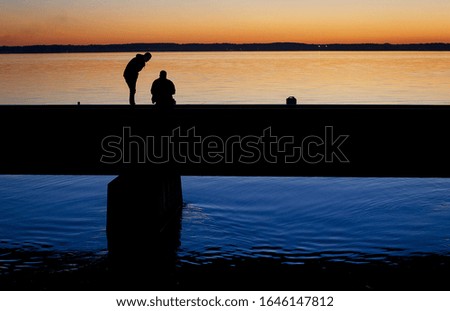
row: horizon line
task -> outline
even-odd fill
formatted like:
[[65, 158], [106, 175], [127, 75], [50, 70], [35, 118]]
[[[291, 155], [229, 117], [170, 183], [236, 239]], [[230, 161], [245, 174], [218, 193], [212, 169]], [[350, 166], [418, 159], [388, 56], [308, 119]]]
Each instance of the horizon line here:
[[403, 43], [399, 44], [383, 43], [345, 43], [323, 44], [315, 44], [295, 42], [274, 42], [270, 43], [136, 43], [114, 44], [99, 44], [77, 45], [68, 44], [64, 45], [57, 44], [45, 45], [15, 46], [0, 46], [0, 54], [28, 54], [51, 53], [88, 53], [139, 52], [149, 51], [156, 52], [264, 52], [310, 52], [358, 51], [362, 52], [403, 51], [444, 52], [450, 51], [450, 43], [441, 43], [437, 42], [423, 43]]
[[10, 48], [17, 47], [26, 47], [49, 46], [107, 46], [130, 45], [201, 45], [265, 45], [286, 44], [307, 45], [311, 46], [346, 45], [390, 45], [394, 46], [409, 45], [450, 45], [450, 42], [436, 42], [438, 41], [422, 42], [394, 43], [388, 42], [381, 43], [369, 42], [347, 43], [341, 43], [337, 42], [333, 43], [312, 43], [289, 41], [274, 41], [272, 42], [246, 42], [242, 43], [228, 42], [212, 42], [208, 43], [194, 42], [185, 43], [169, 42], [141, 42], [119, 43], [94, 43], [78, 44], [68, 43], [64, 44], [62, 43], [58, 43], [19, 45], [0, 45], [0, 47], [6, 47]]

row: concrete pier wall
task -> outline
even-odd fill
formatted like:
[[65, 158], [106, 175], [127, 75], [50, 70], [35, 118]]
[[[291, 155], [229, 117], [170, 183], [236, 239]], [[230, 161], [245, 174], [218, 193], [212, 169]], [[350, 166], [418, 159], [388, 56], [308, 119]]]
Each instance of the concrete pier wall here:
[[[152, 106], [137, 106], [133, 109], [124, 105], [82, 105], [78, 106], [0, 106], [0, 174], [57, 174], [118, 175], [131, 170], [153, 174], [172, 170], [181, 175], [308, 176], [429, 177], [450, 177], [450, 150], [447, 146], [450, 134], [450, 106], [400, 105], [226, 105], [180, 105], [169, 111], [161, 111]], [[170, 148], [164, 146], [168, 141]]]

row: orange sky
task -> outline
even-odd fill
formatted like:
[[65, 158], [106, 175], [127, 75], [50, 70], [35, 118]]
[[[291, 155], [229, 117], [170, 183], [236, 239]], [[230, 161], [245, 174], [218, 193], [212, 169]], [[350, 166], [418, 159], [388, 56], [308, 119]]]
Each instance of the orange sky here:
[[386, 43], [450, 42], [450, 0], [444, 0], [251, 0], [151, 0], [130, 0], [126, 1], [110, 0], [61, 0], [57, 1], [45, 0], [3, 0], [0, 6], [1, 15], [0, 24], [0, 45], [69, 44], [105, 44], [118, 43], [151, 42], [201, 43], [224, 42], [238, 43], [249, 42], [275, 42], [286, 41], [312, 43]]

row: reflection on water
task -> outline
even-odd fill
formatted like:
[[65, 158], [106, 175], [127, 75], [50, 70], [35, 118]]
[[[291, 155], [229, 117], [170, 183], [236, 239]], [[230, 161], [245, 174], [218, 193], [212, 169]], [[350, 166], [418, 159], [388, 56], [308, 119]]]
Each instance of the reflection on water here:
[[[450, 248], [450, 194], [449, 190], [450, 182], [444, 179], [405, 179], [381, 178], [377, 179], [337, 178], [222, 178], [204, 177], [185, 184], [184, 188], [188, 195], [184, 218], [181, 254], [195, 254], [195, 258], [207, 260], [218, 252], [224, 257], [237, 254], [247, 257], [283, 257], [286, 263], [293, 264], [318, 253], [323, 259], [344, 254], [353, 260], [365, 261], [367, 256], [407, 256], [423, 253], [449, 254]], [[196, 243], [194, 237], [201, 237], [203, 243]]]
[[184, 205], [182, 222], [166, 232], [166, 239], [159, 245], [142, 243], [142, 248], [152, 251], [127, 254], [118, 260], [107, 256], [105, 231], [106, 185], [113, 177], [61, 176], [0, 176], [0, 289], [129, 289], [135, 290], [158, 289], [263, 289], [448, 289], [446, 283], [437, 282], [450, 274], [450, 181], [445, 179], [368, 178], [291, 178], [183, 177]]
[[[450, 52], [444, 52], [207, 52], [178, 52], [174, 53], [153, 53], [153, 58], [141, 73], [138, 81], [136, 99], [138, 104], [150, 104], [150, 85], [158, 76], [161, 69], [167, 69], [177, 89], [176, 99], [178, 104], [284, 104], [287, 96], [296, 96], [301, 104], [362, 104], [366, 103], [385, 104], [450, 104]], [[122, 75], [125, 66], [134, 53], [83, 53], [71, 54], [0, 55], [0, 104], [89, 104], [128, 104], [128, 90]]]
[[[129, 253], [130, 261], [118, 263], [110, 261], [107, 255], [100, 256], [90, 253], [63, 253], [36, 251], [6, 250], [0, 249], [2, 255], [0, 277], [0, 290], [185, 290], [340, 290], [450, 290], [447, 280], [450, 270], [450, 256], [428, 254], [428, 255], [405, 257], [390, 257], [389, 262], [377, 261], [375, 257], [369, 262], [362, 264], [349, 261], [345, 258], [330, 260], [320, 257], [303, 260], [301, 265], [285, 265], [277, 258], [255, 258], [237, 257], [230, 259], [217, 258], [209, 262], [200, 263], [194, 258], [185, 258], [198, 264], [174, 263], [171, 257], [161, 252], [160, 260], [150, 257], [140, 257]], [[15, 268], [8, 270], [8, 263]], [[7, 251], [12, 259], [8, 259]]]

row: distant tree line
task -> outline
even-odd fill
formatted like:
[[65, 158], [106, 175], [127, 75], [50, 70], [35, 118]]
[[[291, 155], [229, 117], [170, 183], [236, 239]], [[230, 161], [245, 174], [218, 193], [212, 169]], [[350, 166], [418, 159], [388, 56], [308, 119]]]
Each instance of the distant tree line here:
[[450, 51], [450, 43], [434, 43], [412, 44], [375, 44], [371, 43], [363, 44], [309, 44], [301, 43], [282, 42], [278, 43], [258, 43], [242, 44], [222, 43], [206, 44], [192, 43], [188, 44], [166, 43], [144, 43], [122, 44], [96, 45], [41, 45], [19, 46], [0, 46], [0, 53], [4, 54], [13, 53], [73, 53], [96, 52], [132, 52], [145, 51], [160, 52], [193, 51]]

